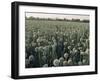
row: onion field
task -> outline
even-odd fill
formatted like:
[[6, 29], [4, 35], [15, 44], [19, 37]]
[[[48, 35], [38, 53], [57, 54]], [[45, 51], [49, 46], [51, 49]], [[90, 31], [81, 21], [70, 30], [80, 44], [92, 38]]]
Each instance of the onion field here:
[[45, 67], [59, 67], [76, 66], [89, 65], [89, 22], [78, 22], [68, 21], [50, 20], [43, 20], [35, 19], [31, 20], [27, 19], [25, 21], [25, 67], [28, 68]]

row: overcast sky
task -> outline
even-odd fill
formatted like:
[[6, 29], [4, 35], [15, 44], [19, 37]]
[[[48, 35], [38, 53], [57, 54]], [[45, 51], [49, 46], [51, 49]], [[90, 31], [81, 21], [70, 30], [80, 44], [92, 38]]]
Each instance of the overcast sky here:
[[56, 14], [42, 13], [35, 13], [33, 12], [34, 13], [30, 12], [27, 13], [26, 11], [26, 17], [30, 17], [30, 16], [34, 17], [45, 18], [51, 18], [56, 19], [54, 18], [65, 19], [63, 18], [69, 19], [73, 19], [71, 18], [76, 19], [80, 19], [81, 20], [85, 19], [89, 20], [89, 15], [85, 15], [81, 14], [82, 15], [74, 14], [69, 15], [71, 14]]

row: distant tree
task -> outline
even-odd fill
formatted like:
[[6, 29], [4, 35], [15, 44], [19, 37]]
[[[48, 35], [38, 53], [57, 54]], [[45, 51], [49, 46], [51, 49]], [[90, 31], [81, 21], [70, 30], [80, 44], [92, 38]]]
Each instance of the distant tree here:
[[31, 15], [28, 19], [32, 20], [33, 18]]
[[65, 21], [68, 19], [64, 18], [64, 22]]
[[72, 21], [79, 22], [81, 20], [79, 19], [72, 19]]
[[87, 22], [88, 24], [89, 20], [82, 20], [82, 22]]

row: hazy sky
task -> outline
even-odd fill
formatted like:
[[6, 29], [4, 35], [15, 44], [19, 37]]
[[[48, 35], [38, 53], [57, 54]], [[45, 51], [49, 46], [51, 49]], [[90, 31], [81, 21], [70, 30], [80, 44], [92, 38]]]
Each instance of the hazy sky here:
[[89, 15], [85, 15], [81, 14], [82, 15], [76, 14], [55, 14], [43, 13], [39, 13], [29, 12], [27, 13], [26, 11], [26, 17], [30, 17], [30, 16], [34, 17], [45, 18], [51, 18], [56, 19], [54, 18], [65, 19], [63, 18], [69, 19], [73, 19], [71, 18], [76, 19], [81, 19], [79, 20], [88, 19], [89, 21]]

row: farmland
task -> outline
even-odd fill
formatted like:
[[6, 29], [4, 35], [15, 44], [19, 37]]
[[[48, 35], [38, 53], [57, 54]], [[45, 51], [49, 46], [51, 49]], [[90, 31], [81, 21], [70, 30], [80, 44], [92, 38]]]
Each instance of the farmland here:
[[74, 66], [85, 65], [89, 65], [89, 22], [77, 22], [69, 21], [49, 20], [31, 20], [27, 20], [26, 18], [25, 23], [25, 57], [25, 66], [26, 68], [43, 67], [52, 67], [69, 66]]

